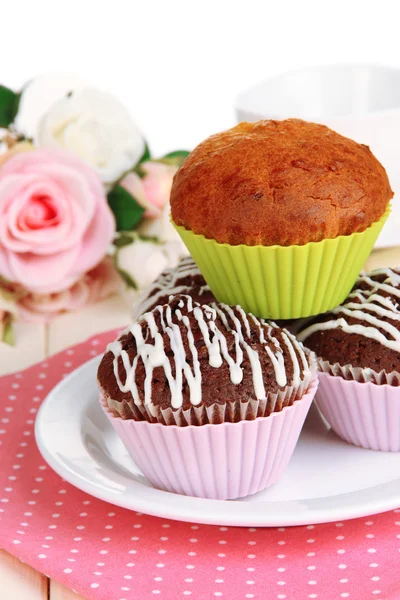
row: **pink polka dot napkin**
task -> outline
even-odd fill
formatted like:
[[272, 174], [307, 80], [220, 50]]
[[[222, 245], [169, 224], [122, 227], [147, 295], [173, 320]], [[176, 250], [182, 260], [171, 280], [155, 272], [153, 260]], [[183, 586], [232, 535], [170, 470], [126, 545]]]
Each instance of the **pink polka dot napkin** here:
[[0, 435], [1, 451], [0, 474], [0, 544], [8, 551], [40, 571], [89, 598], [101, 600], [148, 600], [154, 598], [204, 600], [220, 599], [301, 600], [341, 600], [399, 600], [400, 594], [398, 568], [400, 557], [400, 509], [371, 517], [344, 522], [288, 528], [243, 528], [208, 526], [168, 521], [119, 508], [91, 497], [67, 484], [45, 464], [36, 446], [33, 430], [35, 415], [43, 398], [62, 377], [99, 352], [117, 334], [113, 330], [59, 354], [23, 372], [0, 378]]

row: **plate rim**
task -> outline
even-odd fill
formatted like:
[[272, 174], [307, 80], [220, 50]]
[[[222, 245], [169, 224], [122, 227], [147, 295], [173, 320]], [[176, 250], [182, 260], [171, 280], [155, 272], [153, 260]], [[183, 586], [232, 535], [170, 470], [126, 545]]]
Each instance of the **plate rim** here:
[[[281, 508], [284, 502], [280, 501], [261, 501], [249, 502], [243, 501], [206, 499], [180, 495], [146, 486], [126, 476], [129, 486], [124, 493], [118, 495], [102, 489], [92, 482], [67, 469], [57, 458], [51, 450], [51, 445], [44, 434], [46, 426], [45, 420], [46, 412], [51, 410], [60, 390], [73, 384], [85, 370], [89, 370], [100, 361], [102, 353], [82, 364], [58, 382], [42, 401], [36, 416], [34, 430], [36, 442], [40, 453], [44, 459], [57, 474], [70, 484], [93, 497], [119, 507], [161, 518], [195, 523], [225, 526], [264, 527], [299, 526], [332, 522], [364, 517], [396, 509], [400, 506], [400, 478], [389, 482], [354, 492], [312, 499], [286, 501], [292, 505], [291, 512], [278, 511], [274, 514], [267, 510], [259, 510], [267, 504]], [[357, 495], [367, 496], [370, 489], [391, 487], [397, 481], [399, 485], [399, 489], [397, 498], [382, 493], [379, 503], [376, 499], [369, 502], [367, 497], [361, 504], [357, 503], [343, 509], [337, 499]], [[310, 508], [313, 500], [320, 502], [324, 500], [333, 504], [328, 508]], [[132, 499], [128, 492], [136, 489], [146, 492]], [[208, 506], [206, 511], [195, 512], [204, 505]], [[230, 511], [234, 505], [236, 510]]]

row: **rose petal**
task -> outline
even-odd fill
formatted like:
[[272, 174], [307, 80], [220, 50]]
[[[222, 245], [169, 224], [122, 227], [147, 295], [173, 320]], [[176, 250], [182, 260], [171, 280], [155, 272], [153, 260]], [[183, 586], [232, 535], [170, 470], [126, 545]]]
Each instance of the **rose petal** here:
[[141, 206], [145, 209], [144, 217], [155, 218], [159, 216], [160, 210], [149, 201], [146, 195], [144, 184], [142, 180], [135, 172], [128, 173], [121, 181], [120, 185], [134, 198], [138, 203]]
[[[65, 211], [65, 197], [64, 190], [62, 190], [52, 182], [37, 181], [31, 183], [20, 189], [13, 202], [11, 201], [7, 216], [9, 236], [3, 241], [9, 249], [21, 251], [21, 245], [24, 246], [24, 251], [30, 251], [32, 242], [36, 247], [39, 243], [44, 244], [51, 244], [54, 250], [54, 244], [58, 245], [72, 227], [67, 223], [68, 211]], [[55, 211], [57, 215], [56, 222], [51, 225], [43, 221], [42, 226], [34, 228], [29, 227], [23, 228], [20, 222], [23, 215], [29, 213], [29, 207], [41, 196], [47, 197], [55, 207]]]
[[142, 167], [146, 174], [143, 180], [143, 183], [147, 200], [153, 205], [161, 209], [165, 206], [165, 204], [169, 201], [173, 178], [177, 171], [177, 167], [170, 165], [166, 165], [162, 163], [148, 161], [143, 163]]
[[68, 287], [79, 278], [79, 272], [73, 267], [76, 265], [81, 249], [78, 245], [75, 247], [53, 255], [45, 255], [41, 256], [27, 253], [22, 255], [15, 253], [8, 253], [8, 264], [14, 279], [19, 282], [23, 283], [24, 287], [38, 293], [47, 293], [59, 291]]
[[112, 260], [108, 257], [88, 273], [66, 290], [57, 293], [47, 294], [42, 294], [32, 293], [24, 295], [19, 302], [19, 308], [21, 316], [26, 320], [33, 322], [48, 322], [56, 315], [66, 311], [70, 311], [79, 309], [87, 305], [101, 300], [116, 292], [122, 291], [123, 287], [122, 281], [115, 269]]
[[[68, 188], [70, 195], [74, 198], [74, 202], [81, 208], [83, 221], [81, 225], [83, 231], [93, 216], [95, 209], [95, 204], [93, 201], [94, 193], [98, 193], [97, 186], [93, 187], [92, 182], [74, 168], [68, 166], [60, 169], [57, 165], [48, 165], [41, 167], [40, 174], [49, 177], [52, 181], [57, 183], [60, 189]], [[103, 189], [100, 193], [104, 194]]]
[[[8, 221], [8, 213], [13, 203], [19, 206], [23, 205], [19, 197], [19, 192], [23, 193], [24, 189], [24, 185], [21, 186], [21, 176], [18, 174], [11, 174], [5, 178], [0, 176], [0, 244], [6, 245], [9, 240]], [[22, 243], [16, 245], [15, 250], [24, 251], [29, 251], [29, 245]], [[32, 182], [36, 181], [36, 177], [32, 174], [26, 181], [27, 185]], [[3, 173], [1, 169], [0, 175]]]
[[81, 271], [87, 271], [94, 267], [101, 259], [105, 255], [104, 246], [110, 245], [114, 237], [115, 231], [115, 220], [113, 215], [109, 209], [108, 205], [100, 205], [98, 208], [98, 218], [93, 220], [82, 241], [82, 245], [79, 258], [79, 263], [77, 267]]
[[[9, 281], [13, 280], [13, 275], [9, 265], [8, 255], [7, 252], [0, 244], [0, 273], [2, 277]], [[0, 220], [0, 224], [1, 226], [1, 222]]]

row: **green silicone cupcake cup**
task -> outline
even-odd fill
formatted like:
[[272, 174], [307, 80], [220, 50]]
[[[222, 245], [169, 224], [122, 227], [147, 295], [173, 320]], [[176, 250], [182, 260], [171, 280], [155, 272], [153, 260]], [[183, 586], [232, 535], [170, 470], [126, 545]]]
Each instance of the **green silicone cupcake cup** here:
[[232, 305], [239, 304], [246, 312], [250, 312], [257, 316], [272, 319], [293, 319], [307, 317], [328, 311], [341, 303], [349, 293], [374, 245], [377, 238], [390, 212], [389, 206], [384, 215], [363, 232], [307, 244], [302, 246], [254, 246], [221, 244], [212, 239], [194, 233], [181, 226], [174, 225], [218, 301]]

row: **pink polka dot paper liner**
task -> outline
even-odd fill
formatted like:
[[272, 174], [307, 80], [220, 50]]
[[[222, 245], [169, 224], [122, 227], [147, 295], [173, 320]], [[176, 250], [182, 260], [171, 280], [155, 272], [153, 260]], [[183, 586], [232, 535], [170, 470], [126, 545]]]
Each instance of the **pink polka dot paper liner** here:
[[112, 331], [100, 335], [20, 373], [0, 378], [0, 442], [1, 448], [0, 477], [0, 543], [2, 547], [28, 564], [88, 598], [103, 600], [147, 600], [151, 598], [208, 600], [214, 599], [306, 600], [310, 599], [329, 600], [347, 598], [351, 600], [398, 600], [400, 593], [397, 570], [400, 558], [400, 509], [365, 518], [335, 523], [286, 528], [242, 528], [201, 525], [166, 520], [122, 509], [93, 498], [65, 482], [46, 465], [36, 446], [33, 429], [35, 416], [42, 400], [61, 378], [101, 351], [117, 334]]

